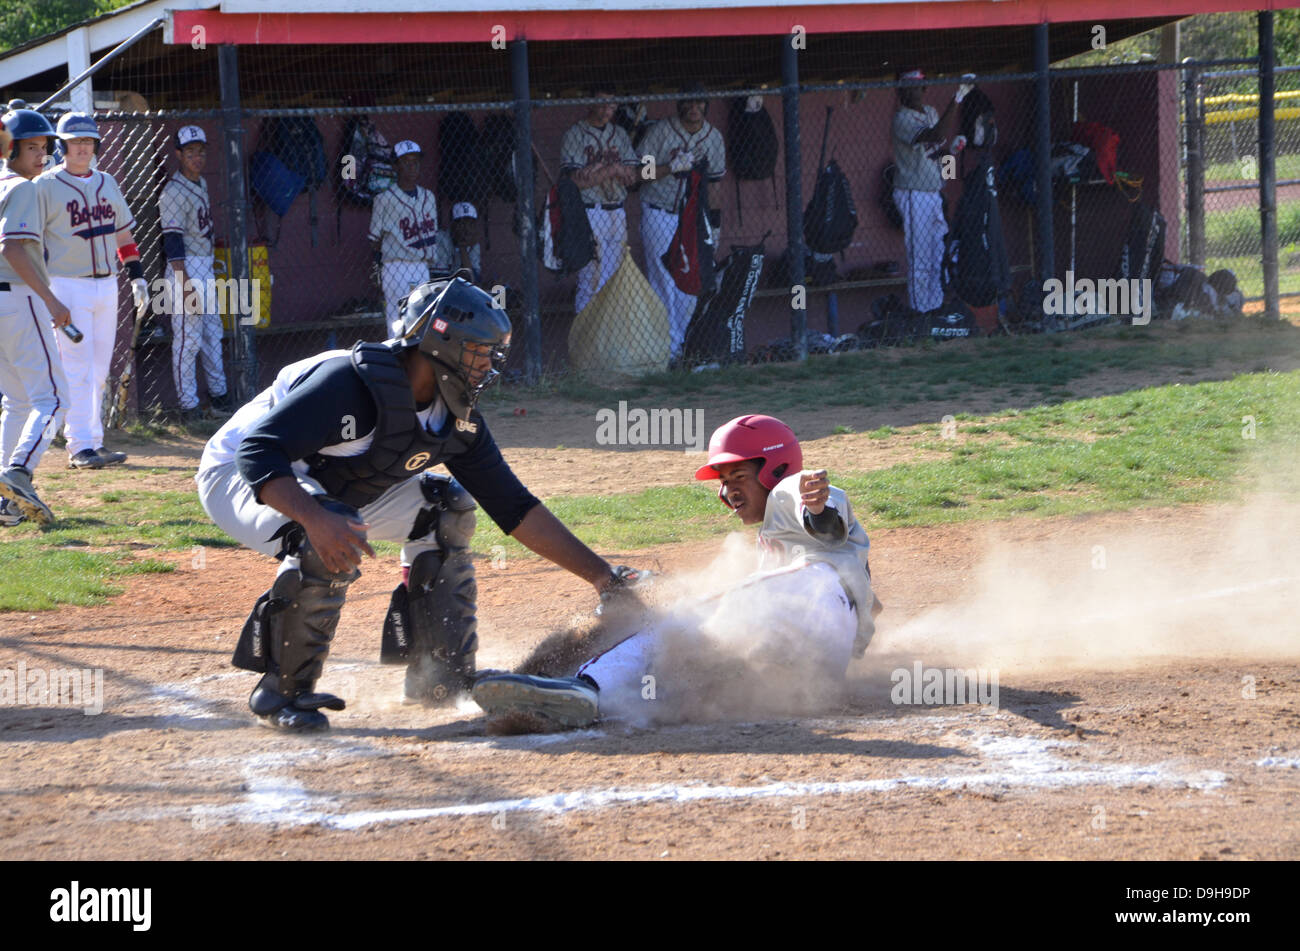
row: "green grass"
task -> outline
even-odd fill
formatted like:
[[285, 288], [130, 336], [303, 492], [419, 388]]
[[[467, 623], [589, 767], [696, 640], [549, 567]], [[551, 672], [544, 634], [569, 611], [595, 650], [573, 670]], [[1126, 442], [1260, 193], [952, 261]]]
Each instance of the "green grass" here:
[[[947, 459], [898, 465], [873, 472], [831, 472], [836, 484], [847, 490], [866, 526], [920, 525], [1024, 515], [1061, 515], [1237, 498], [1245, 485], [1239, 478], [1247, 462], [1264, 460], [1293, 466], [1300, 450], [1300, 372], [1248, 374], [1229, 381], [1159, 387], [1019, 411], [993, 418], [965, 417], [958, 421], [958, 433], [997, 433], [1009, 437], [984, 446], [980, 441], [936, 440], [926, 447], [948, 453]], [[561, 498], [548, 503], [560, 518], [597, 550], [627, 550], [720, 535], [736, 527], [718, 505], [715, 486], [693, 484], [604, 498], [587, 497]], [[508, 554], [523, 555], [524, 550], [482, 521], [474, 549], [485, 553], [494, 545], [505, 545]], [[1242, 418], [1250, 415], [1256, 420], [1256, 439], [1244, 439]], [[887, 441], [895, 434], [882, 429], [867, 435]]]
[[[1241, 161], [1229, 161], [1205, 166], [1205, 182], [1237, 181], [1248, 183], [1257, 177], [1257, 173], [1249, 176], [1243, 174], [1243, 165]], [[1276, 177], [1279, 181], [1300, 178], [1300, 153], [1277, 155], [1275, 159], [1276, 169]]]
[[0, 585], [0, 611], [27, 611], [51, 609], [61, 604], [88, 605], [102, 603], [105, 598], [121, 593], [124, 589], [112, 581], [128, 575], [172, 571], [174, 566], [152, 559], [123, 561], [117, 553], [80, 551], [73, 549], [47, 549], [34, 554], [19, 541], [0, 548], [0, 576], [5, 580]]
[[[1174, 327], [1107, 327], [1066, 335], [1003, 337], [976, 340], [965, 346], [918, 347], [811, 357], [803, 363], [726, 367], [708, 374], [659, 373], [615, 387], [597, 385], [576, 376], [539, 387], [507, 387], [493, 395], [489, 403], [508, 404], [547, 396], [598, 407], [615, 407], [621, 399], [640, 406], [706, 406], [723, 398], [730, 403], [780, 408], [801, 402], [814, 407], [903, 405], [921, 400], [955, 400], [979, 390], [1007, 389], [1012, 393], [1060, 400], [1073, 383], [1101, 370], [1138, 371], [1169, 367], [1195, 369], [1209, 367], [1219, 360], [1266, 361], [1281, 355], [1300, 353], [1300, 329], [1286, 323], [1246, 318], [1239, 321], [1186, 321]], [[1248, 327], [1254, 332], [1231, 334]]]
[[[1231, 269], [1237, 278], [1239, 287], [1246, 297], [1261, 297], [1263, 293], [1263, 265], [1259, 253], [1252, 255], [1206, 257], [1206, 274], [1222, 268]], [[1294, 243], [1280, 248], [1279, 255], [1279, 290], [1281, 294], [1300, 294], [1300, 243]]]
[[[1262, 239], [1259, 208], [1252, 204], [1221, 211], [1208, 211], [1205, 215], [1205, 239], [1207, 256], [1217, 256], [1260, 255], [1262, 247]], [[1279, 203], [1277, 210], [1278, 241], [1280, 246], [1300, 242], [1300, 201]]]

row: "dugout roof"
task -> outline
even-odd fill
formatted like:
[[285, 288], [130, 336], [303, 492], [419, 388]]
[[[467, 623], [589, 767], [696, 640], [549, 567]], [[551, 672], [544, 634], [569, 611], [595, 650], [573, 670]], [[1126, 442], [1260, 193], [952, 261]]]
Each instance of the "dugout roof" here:
[[[509, 99], [508, 73], [490, 39], [528, 38], [534, 96], [580, 94], [593, 78], [624, 77], [626, 89], [670, 91], [693, 79], [715, 87], [771, 84], [779, 78], [778, 54], [771, 38], [800, 26], [817, 39], [801, 55], [801, 80], [809, 83], [884, 77], [902, 64], [917, 65], [934, 73], [1029, 71], [1031, 67], [1031, 31], [1038, 22], [1049, 22], [1052, 62], [1089, 49], [1095, 25], [1101, 24], [1111, 42], [1199, 13], [1299, 7], [1300, 0], [862, 0], [798, 0], [740, 5], [734, 0], [601, 0], [599, 10], [588, 0], [483, 0], [484, 9], [467, 10], [462, 0], [145, 0], [0, 54], [0, 87], [10, 95], [54, 90], [80, 69], [156, 18], [164, 24], [94, 78], [97, 89], [130, 89], [144, 94], [151, 108], [203, 108], [217, 104], [215, 45], [241, 45], [240, 79], [245, 105], [323, 105], [355, 97], [358, 89], [374, 91], [364, 97], [382, 105], [388, 92], [409, 103], [412, 91], [444, 101]], [[400, 88], [403, 77], [428, 77], [431, 55], [437, 58], [438, 89]], [[573, 43], [592, 41], [574, 58]]]

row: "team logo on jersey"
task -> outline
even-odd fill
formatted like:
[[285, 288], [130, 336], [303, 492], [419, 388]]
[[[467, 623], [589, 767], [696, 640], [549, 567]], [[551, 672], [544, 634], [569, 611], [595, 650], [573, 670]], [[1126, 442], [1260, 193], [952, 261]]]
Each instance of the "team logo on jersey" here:
[[477, 424], [469, 421], [456, 418], [455, 427], [458, 431], [470, 433], [477, 433], [478, 429]]
[[404, 466], [407, 471], [417, 471], [426, 467], [429, 463], [431, 456], [429, 452], [425, 451], [421, 451], [408, 459]]

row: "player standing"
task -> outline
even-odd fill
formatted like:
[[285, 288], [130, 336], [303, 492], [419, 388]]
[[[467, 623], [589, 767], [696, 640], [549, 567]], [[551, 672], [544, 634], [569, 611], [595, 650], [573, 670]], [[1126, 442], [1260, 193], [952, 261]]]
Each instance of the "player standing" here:
[[[604, 592], [636, 574], [629, 569], [615, 569], [570, 533], [520, 482], [505, 462], [475, 404], [481, 391], [496, 378], [509, 343], [510, 321], [487, 293], [458, 278], [419, 286], [408, 298], [402, 336], [322, 353], [283, 368], [272, 385], [239, 410], [207, 443], [196, 479], [203, 508], [220, 528], [248, 547], [282, 560], [273, 586], [256, 602], [232, 659], [237, 667], [265, 673], [248, 702], [262, 723], [295, 732], [328, 727], [322, 709], [344, 709], [340, 698], [315, 692], [349, 585], [357, 578], [363, 553], [374, 557], [368, 538], [402, 542], [403, 583], [393, 592], [384, 634], [384, 659], [407, 658], [405, 697], [416, 702], [442, 703], [469, 688], [476, 668], [476, 584], [469, 549], [477, 500], [505, 533]], [[426, 471], [444, 463], [455, 479]]]
[[562, 140], [561, 169], [568, 172], [580, 191], [595, 242], [596, 257], [579, 271], [575, 300], [575, 313], [580, 313], [618, 269], [627, 239], [627, 226], [624, 205], [629, 187], [636, 183], [638, 160], [626, 130], [612, 120], [617, 107], [611, 90], [597, 88], [594, 93], [601, 100], [591, 105], [586, 117], [569, 128]]
[[[872, 638], [880, 606], [872, 591], [868, 561], [869, 541], [844, 492], [829, 483], [825, 470], [802, 471], [802, 452], [794, 433], [782, 422], [770, 416], [750, 415], [731, 420], [711, 435], [708, 462], [695, 473], [699, 480], [721, 479], [719, 499], [747, 525], [758, 524], [759, 570], [720, 595], [676, 607], [673, 621], [685, 621], [704, 638], [733, 635], [738, 626], [749, 641], [749, 662], [779, 667], [792, 683], [814, 684], [841, 678], [852, 656], [861, 656]], [[488, 714], [521, 713], [539, 717], [544, 728], [584, 726], [604, 712], [622, 713], [635, 709], [647, 674], [654, 672], [663, 634], [651, 624], [581, 666], [575, 677], [549, 678], [507, 673], [481, 676], [475, 684], [472, 696]]]
[[177, 130], [175, 145], [179, 167], [165, 183], [159, 202], [164, 255], [172, 275], [173, 378], [184, 422], [194, 421], [199, 415], [197, 364], [202, 365], [212, 410], [228, 414], [232, 408], [222, 361], [223, 326], [220, 316], [208, 309], [215, 306], [213, 240], [213, 220], [206, 181], [201, 177], [206, 164], [206, 135], [199, 126], [189, 125]]
[[90, 115], [70, 113], [60, 118], [56, 132], [65, 150], [65, 162], [35, 179], [42, 205], [47, 265], [52, 289], [71, 311], [73, 322], [85, 337], [79, 344], [56, 338], [69, 386], [66, 434], [72, 468], [99, 468], [124, 462], [127, 455], [104, 449], [101, 409], [117, 333], [118, 290], [116, 276], [119, 261], [130, 279], [135, 307], [143, 307], [149, 298], [137, 247], [130, 231], [136, 223], [114, 177], [91, 167], [102, 141], [96, 123]]
[[416, 287], [428, 281], [437, 249], [438, 227], [437, 204], [433, 193], [418, 184], [421, 156], [420, 145], [410, 140], [401, 140], [394, 147], [397, 178], [395, 183], [375, 197], [368, 234], [386, 306], [385, 315], [392, 337], [400, 336], [402, 329], [401, 301]]
[[62, 328], [70, 324], [69, 310], [52, 291], [45, 269], [44, 246], [39, 194], [33, 181], [42, 171], [56, 131], [44, 116], [15, 99], [1, 118], [0, 154], [5, 160], [0, 177], [0, 392], [4, 392], [0, 413], [0, 525], [15, 525], [25, 517], [45, 526], [53, 522], [53, 513], [35, 492], [31, 477], [67, 410], [68, 389], [51, 325]]
[[[678, 358], [698, 299], [679, 289], [661, 258], [667, 251], [678, 226], [679, 216], [686, 198], [686, 176], [696, 163], [707, 160], [706, 179], [715, 183], [725, 176], [725, 146], [721, 133], [705, 119], [709, 101], [698, 94], [704, 91], [700, 85], [691, 85], [685, 91], [688, 97], [678, 101], [676, 115], [651, 126], [641, 144], [641, 152], [654, 157], [653, 178], [641, 187], [641, 232], [649, 281], [667, 309], [671, 338], [671, 357]], [[716, 197], [710, 193], [709, 219], [714, 230], [720, 226], [720, 212], [716, 206]]]

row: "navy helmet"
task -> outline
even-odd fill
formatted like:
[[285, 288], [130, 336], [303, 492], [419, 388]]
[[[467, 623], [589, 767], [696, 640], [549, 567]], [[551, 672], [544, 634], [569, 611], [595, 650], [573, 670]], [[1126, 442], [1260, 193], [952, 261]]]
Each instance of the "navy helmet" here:
[[[481, 393], [499, 376], [508, 352], [511, 333], [510, 319], [504, 310], [497, 307], [493, 297], [458, 274], [448, 279], [428, 282], [418, 286], [401, 303], [403, 333], [395, 340], [407, 349], [416, 347], [435, 364], [439, 391], [452, 414], [467, 420]], [[484, 354], [490, 358], [490, 367], [484, 370], [481, 358]]]

